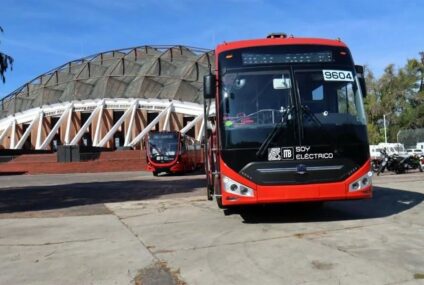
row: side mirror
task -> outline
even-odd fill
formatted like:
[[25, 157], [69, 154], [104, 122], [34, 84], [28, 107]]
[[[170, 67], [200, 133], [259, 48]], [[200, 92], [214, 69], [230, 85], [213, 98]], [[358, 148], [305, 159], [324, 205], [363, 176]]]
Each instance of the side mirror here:
[[203, 86], [204, 98], [206, 99], [210, 99], [215, 98], [216, 88], [216, 80], [215, 75], [211, 74], [207, 75], [205, 75], [203, 79]]
[[367, 96], [367, 92], [365, 80], [364, 71], [364, 67], [360, 65], [355, 65], [355, 70], [358, 77], [359, 82], [362, 94], [364, 98]]

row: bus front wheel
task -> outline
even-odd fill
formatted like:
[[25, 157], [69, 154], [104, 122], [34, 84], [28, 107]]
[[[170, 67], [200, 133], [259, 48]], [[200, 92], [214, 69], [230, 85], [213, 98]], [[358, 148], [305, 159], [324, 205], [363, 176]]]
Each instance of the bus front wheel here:
[[216, 197], [216, 200], [217, 204], [220, 209], [224, 209], [225, 208], [222, 203], [222, 197]]
[[157, 171], [153, 171], [153, 176], [157, 177], [158, 176], [158, 172]]

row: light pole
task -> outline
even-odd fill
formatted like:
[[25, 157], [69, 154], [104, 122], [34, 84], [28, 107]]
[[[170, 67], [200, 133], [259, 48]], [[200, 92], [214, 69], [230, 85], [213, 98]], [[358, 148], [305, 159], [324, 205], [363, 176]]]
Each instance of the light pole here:
[[387, 145], [387, 137], [386, 122], [386, 115], [392, 114], [390, 113], [392, 112], [384, 114], [383, 113], [383, 118], [384, 132], [385, 142]]

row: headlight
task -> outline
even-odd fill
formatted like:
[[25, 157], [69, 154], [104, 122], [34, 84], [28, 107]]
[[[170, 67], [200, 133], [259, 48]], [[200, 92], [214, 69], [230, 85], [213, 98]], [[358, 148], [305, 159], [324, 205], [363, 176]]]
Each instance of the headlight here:
[[233, 180], [225, 176], [223, 176], [223, 186], [225, 191], [229, 193], [242, 196], [253, 197], [254, 193], [253, 189], [252, 189]]
[[349, 184], [349, 192], [353, 192], [357, 191], [362, 190], [367, 187], [371, 185], [372, 185], [372, 175], [373, 175], [371, 171], [369, 171], [369, 172], [355, 181]]

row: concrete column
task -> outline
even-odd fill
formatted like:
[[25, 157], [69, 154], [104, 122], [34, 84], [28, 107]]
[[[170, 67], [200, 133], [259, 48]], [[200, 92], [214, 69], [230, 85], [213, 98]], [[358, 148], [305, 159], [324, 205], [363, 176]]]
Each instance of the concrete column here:
[[183, 125], [183, 119], [184, 115], [180, 113], [178, 113], [172, 112], [170, 118], [170, 130], [173, 131], [177, 131], [181, 130], [184, 126]]
[[94, 143], [94, 140], [98, 122], [100, 116], [102, 117], [101, 124], [99, 131], [99, 135], [98, 140], [99, 141], [102, 139], [105, 134], [103, 127], [104, 121], [103, 123], [105, 109], [102, 111], [95, 115], [91, 124], [91, 138]]
[[38, 129], [40, 122], [37, 120], [34, 125], [31, 131], [30, 137], [31, 139], [31, 144], [33, 147], [34, 150], [37, 142], [37, 137]]
[[[31, 145], [35, 148], [37, 140], [38, 130], [40, 122], [42, 124], [41, 139], [40, 138], [41, 144], [45, 140], [47, 136], [50, 132], [52, 128], [51, 125], [51, 118], [49, 117], [43, 117], [43, 118], [42, 122], [38, 121], [36, 122], [31, 131]], [[50, 150], [51, 148], [49, 144], [46, 149], [46, 150]]]
[[[139, 110], [139, 108], [136, 112], [135, 119], [133, 126], [132, 135], [134, 139], [147, 125], [147, 111], [145, 110]], [[141, 144], [136, 145], [136, 149], [140, 149], [141, 148]]]
[[[104, 109], [103, 114], [103, 125], [101, 129], [101, 134], [100, 138], [101, 138], [112, 128], [113, 124], [113, 110]], [[113, 138], [106, 143], [105, 147], [109, 148], [113, 148], [114, 146]]]
[[[43, 120], [43, 126], [41, 134], [41, 142], [45, 142], [44, 141], [49, 133], [50, 133], [52, 128], [51, 123], [51, 117], [44, 117]], [[51, 150], [50, 143], [46, 148], [46, 150]]]
[[195, 134], [194, 138], [197, 139], [198, 136], [201, 129], [202, 123], [203, 123], [203, 119], [201, 120], [200, 120], [196, 123], [194, 127], [195, 129]]
[[[2, 146], [6, 149], [9, 149], [10, 148], [11, 138], [13, 129], [14, 128], [10, 127], [5, 136], [2, 142]], [[16, 143], [16, 140], [15, 141]]]
[[21, 124], [17, 124], [15, 130], [15, 135], [16, 133], [15, 140], [15, 145], [18, 144], [18, 143], [23, 135], [24, 131], [23, 130], [23, 125]]
[[72, 116], [72, 120], [70, 134], [70, 141], [72, 141], [72, 140], [80, 129], [81, 127], [81, 112], [74, 112], [74, 114]]
[[162, 131], [165, 124], [166, 116], [163, 116], [159, 121], [158, 126], [158, 130], [161, 131]]
[[[60, 132], [59, 130], [60, 136], [60, 140], [61, 144], [63, 144], [65, 143], [66, 127], [67, 129], [68, 120], [68, 116], [66, 116], [66, 118], [61, 124], [59, 128]], [[71, 125], [70, 138], [72, 138], [72, 116], [71, 119]]]

